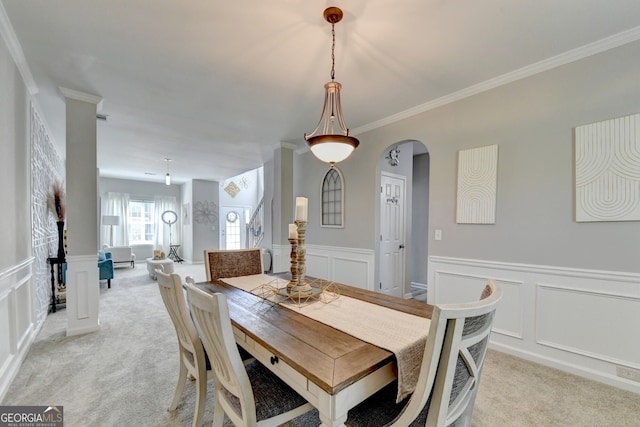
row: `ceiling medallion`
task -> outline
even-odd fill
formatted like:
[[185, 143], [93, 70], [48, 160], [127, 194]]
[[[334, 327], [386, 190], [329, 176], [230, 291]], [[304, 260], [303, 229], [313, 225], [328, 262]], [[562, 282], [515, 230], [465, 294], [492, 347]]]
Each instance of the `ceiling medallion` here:
[[[325, 10], [323, 15], [326, 21], [331, 24], [332, 32], [332, 41], [331, 56], [332, 60], [331, 73], [331, 81], [325, 84], [325, 99], [321, 117], [315, 129], [309, 134], [305, 133], [304, 137], [313, 154], [321, 161], [329, 163], [332, 167], [337, 163], [346, 159], [359, 145], [359, 140], [349, 135], [349, 130], [345, 124], [341, 108], [340, 93], [342, 86], [339, 82], [335, 81], [335, 24], [341, 21], [343, 16], [342, 10], [337, 7], [330, 7]], [[321, 133], [315, 135], [320, 129]]]

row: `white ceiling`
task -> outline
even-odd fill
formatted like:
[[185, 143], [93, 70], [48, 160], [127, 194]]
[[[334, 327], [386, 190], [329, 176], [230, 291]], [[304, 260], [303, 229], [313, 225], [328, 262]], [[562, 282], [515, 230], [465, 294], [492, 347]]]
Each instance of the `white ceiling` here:
[[[289, 0], [275, 1], [149, 0], [1, 0], [35, 82], [37, 99], [56, 144], [64, 151], [65, 131], [64, 102], [57, 88], [64, 87], [102, 96], [107, 122], [98, 121], [98, 165], [102, 176], [163, 182], [167, 158], [172, 158], [170, 169], [175, 183], [193, 179], [222, 180], [259, 166], [282, 141], [304, 147], [303, 134], [314, 129], [321, 113], [324, 83], [330, 79], [331, 27], [321, 16], [325, 6], [341, 6], [346, 16], [336, 27], [336, 80], [343, 84], [342, 100], [345, 119], [354, 134], [439, 101], [453, 98], [507, 75], [516, 76], [523, 67], [534, 70], [544, 61], [570, 52], [588, 52], [588, 46], [604, 39], [627, 40], [640, 38], [640, 0], [369, 0], [333, 1]], [[357, 150], [367, 150], [366, 139]]]

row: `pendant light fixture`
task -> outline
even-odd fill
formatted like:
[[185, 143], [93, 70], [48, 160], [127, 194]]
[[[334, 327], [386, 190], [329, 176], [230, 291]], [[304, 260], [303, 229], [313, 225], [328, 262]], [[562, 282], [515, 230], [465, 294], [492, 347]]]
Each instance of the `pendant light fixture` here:
[[167, 172], [165, 178], [165, 183], [167, 186], [171, 185], [171, 177], [169, 171], [169, 164], [172, 160], [173, 159], [168, 158], [163, 159], [167, 162]]
[[[343, 13], [339, 7], [329, 7], [324, 10], [324, 19], [331, 24], [332, 32], [332, 40], [331, 57], [332, 61], [331, 72], [331, 81], [325, 84], [325, 98], [322, 113], [317, 126], [311, 133], [303, 135], [312, 152], [319, 160], [329, 163], [332, 167], [338, 162], [345, 160], [359, 145], [359, 140], [349, 135], [349, 130], [346, 126], [343, 117], [341, 108], [340, 93], [342, 86], [339, 82], [335, 81], [335, 24], [341, 21]], [[315, 134], [320, 131], [319, 135]]]

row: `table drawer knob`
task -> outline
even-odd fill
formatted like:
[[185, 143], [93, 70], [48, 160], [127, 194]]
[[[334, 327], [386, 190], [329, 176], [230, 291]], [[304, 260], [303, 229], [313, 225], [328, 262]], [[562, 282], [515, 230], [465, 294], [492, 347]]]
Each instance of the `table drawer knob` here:
[[271, 356], [270, 361], [272, 365], [278, 364], [279, 360], [277, 356]]

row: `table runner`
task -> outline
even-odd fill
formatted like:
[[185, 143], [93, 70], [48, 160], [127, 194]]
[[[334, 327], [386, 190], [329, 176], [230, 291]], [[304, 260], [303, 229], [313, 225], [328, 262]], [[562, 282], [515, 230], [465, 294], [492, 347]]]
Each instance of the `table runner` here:
[[[279, 303], [301, 314], [369, 343], [392, 352], [396, 356], [398, 372], [398, 388], [397, 401], [402, 400], [414, 391], [418, 378], [430, 323], [428, 319], [346, 296], [342, 296], [328, 304], [320, 302], [301, 306], [287, 299]], [[230, 285], [251, 293], [261, 286], [269, 284], [275, 285], [275, 278], [262, 274], [248, 276], [219, 279]], [[287, 282], [280, 280], [280, 287]]]

